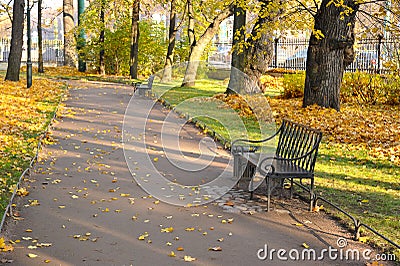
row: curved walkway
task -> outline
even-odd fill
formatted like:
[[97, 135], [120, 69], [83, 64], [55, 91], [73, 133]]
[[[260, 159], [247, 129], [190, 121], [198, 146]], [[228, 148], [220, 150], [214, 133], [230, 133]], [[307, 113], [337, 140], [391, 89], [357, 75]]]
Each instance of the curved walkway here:
[[[134, 181], [125, 161], [121, 139], [123, 121], [126, 107], [133, 93], [132, 88], [127, 86], [90, 82], [75, 82], [70, 82], [69, 96], [61, 118], [54, 124], [52, 132], [54, 144], [45, 146], [31, 176], [23, 184], [31, 193], [17, 202], [17, 217], [7, 219], [5, 237], [15, 242], [13, 253], [0, 253], [0, 261], [14, 265], [185, 265], [190, 261], [195, 265], [288, 265], [342, 265], [344, 261], [330, 259], [326, 252], [323, 261], [280, 261], [275, 252], [272, 259], [260, 260], [257, 255], [264, 256], [263, 248], [273, 249], [298, 250], [301, 254], [305, 246], [317, 251], [317, 257], [322, 249], [337, 248], [337, 239], [343, 237], [347, 239], [349, 248], [356, 248], [360, 251], [369, 248], [349, 240], [350, 235], [322, 213], [308, 213], [306, 204], [298, 204], [297, 208], [290, 207], [296, 200], [277, 206], [273, 212], [259, 212], [252, 215], [227, 212], [224, 204], [212, 203], [204, 206], [187, 208], [167, 204], [159, 201], [145, 193]], [[146, 141], [154, 146], [148, 148], [157, 155], [158, 170], [172, 181], [192, 180], [198, 178], [205, 182], [219, 171], [219, 167], [228, 159], [220, 148], [217, 156], [216, 165], [196, 174], [180, 172], [166, 163], [166, 158], [157, 148], [160, 126], [168, 111], [157, 105], [148, 121], [153, 133]], [[192, 125], [186, 125], [180, 133], [184, 147], [195, 155], [199, 140], [204, 138]], [[134, 161], [138, 175], [146, 178], [155, 169], [141, 169], [148, 157], [137, 152], [129, 159]], [[137, 111], [152, 100], [136, 96]], [[355, 265], [364, 265], [365, 261], [347, 261]], [[293, 250], [291, 256], [297, 256]]]

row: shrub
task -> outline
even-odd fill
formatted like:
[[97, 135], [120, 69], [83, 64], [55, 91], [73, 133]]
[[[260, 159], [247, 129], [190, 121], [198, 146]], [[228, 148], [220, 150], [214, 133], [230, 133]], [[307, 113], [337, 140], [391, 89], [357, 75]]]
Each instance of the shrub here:
[[296, 98], [302, 97], [304, 94], [305, 72], [301, 72], [303, 73], [291, 74], [285, 74], [283, 77], [283, 91], [281, 95], [281, 98], [285, 99]]
[[400, 103], [400, 78], [395, 75], [382, 75], [357, 72], [353, 73], [345, 73], [341, 89], [341, 102], [355, 102], [367, 104], [385, 104], [394, 105]]

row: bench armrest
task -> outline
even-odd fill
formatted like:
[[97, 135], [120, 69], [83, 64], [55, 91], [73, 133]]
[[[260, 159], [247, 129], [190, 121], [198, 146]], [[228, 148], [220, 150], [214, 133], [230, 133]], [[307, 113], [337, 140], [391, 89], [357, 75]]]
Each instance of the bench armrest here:
[[277, 131], [272, 135], [264, 139], [258, 140], [242, 139], [238, 139], [234, 140], [231, 144], [231, 151], [234, 152], [234, 151], [238, 152], [239, 151], [235, 150], [235, 147], [240, 149], [240, 152], [254, 152], [258, 150], [258, 147], [256, 146], [250, 146], [249, 149], [254, 148], [255, 148], [254, 151], [248, 151], [244, 150], [244, 147], [240, 145], [234, 145], [239, 142], [252, 143], [262, 143], [272, 139], [278, 135], [280, 131], [280, 129]]
[[247, 153], [255, 153], [260, 148], [257, 146], [248, 146], [234, 145], [236, 146], [231, 146], [231, 149], [232, 153], [242, 153], [240, 154]]

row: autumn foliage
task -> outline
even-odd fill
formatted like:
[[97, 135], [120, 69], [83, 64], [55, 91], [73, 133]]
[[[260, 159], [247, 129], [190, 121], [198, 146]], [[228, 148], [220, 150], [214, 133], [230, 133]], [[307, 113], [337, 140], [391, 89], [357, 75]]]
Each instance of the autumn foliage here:
[[[269, 102], [273, 117], [279, 123], [284, 117], [322, 131], [326, 142], [347, 144], [356, 149], [367, 149], [370, 156], [379, 159], [389, 160], [396, 165], [400, 165], [400, 106], [378, 105], [367, 105], [361, 106], [357, 104], [344, 104], [339, 113], [333, 109], [324, 108], [314, 105], [306, 108], [302, 108], [301, 98], [289, 99], [270, 98]], [[229, 96], [216, 95], [217, 98], [224, 101], [232, 108], [238, 111], [239, 115], [244, 117], [248, 117], [252, 115], [252, 111], [248, 104], [248, 96], [233, 95]]]
[[2, 212], [8, 203], [8, 195], [13, 191], [16, 180], [27, 165], [28, 166], [35, 154], [39, 139], [42, 133], [46, 128], [49, 123], [58, 103], [63, 90], [62, 84], [52, 81], [41, 79], [34, 79], [33, 86], [29, 89], [26, 88], [26, 81], [14, 82], [4, 81], [0, 81], [0, 184], [1, 194], [0, 209]]

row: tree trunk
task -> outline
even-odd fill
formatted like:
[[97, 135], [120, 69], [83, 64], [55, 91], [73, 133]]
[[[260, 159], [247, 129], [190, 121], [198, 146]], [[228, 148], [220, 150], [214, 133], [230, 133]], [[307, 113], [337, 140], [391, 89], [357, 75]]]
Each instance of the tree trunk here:
[[346, 7], [338, 7], [332, 4], [330, 0], [323, 0], [319, 10], [315, 17], [314, 33], [310, 38], [307, 56], [306, 71], [306, 78], [304, 91], [303, 106], [304, 107], [314, 104], [324, 107], [340, 110], [340, 88], [345, 68], [353, 61], [354, 57], [353, 47], [355, 39], [354, 32], [356, 13], [359, 7], [355, 0], [345, 0], [344, 5], [354, 10], [346, 16], [342, 13]]
[[233, 41], [232, 43], [233, 47], [231, 63], [231, 69], [229, 83], [227, 88], [224, 94], [233, 94], [237, 93], [237, 87], [244, 82], [241, 81], [241, 77], [243, 77], [244, 65], [244, 52], [240, 50], [238, 44], [245, 41], [246, 12], [240, 7], [235, 6], [234, 11], [233, 34]]
[[175, 0], [171, 0], [170, 14], [169, 29], [169, 41], [164, 69], [163, 71], [162, 82], [167, 82], [171, 80], [172, 74], [173, 54], [175, 46], [177, 28], [176, 30], [176, 7]]
[[195, 22], [193, 5], [191, 1], [192, 0], [187, 0], [188, 19], [188, 35], [189, 43], [191, 51], [192, 51], [192, 48], [196, 45], [196, 41], [195, 30], [194, 31], [195, 26]]
[[192, 45], [188, 63], [186, 70], [185, 75], [183, 82], [181, 86], [186, 87], [194, 86], [196, 78], [197, 71], [201, 57], [207, 45], [218, 31], [221, 22], [233, 14], [234, 9], [232, 3], [230, 5], [224, 8], [213, 20], [213, 21], [207, 28], [197, 41]]
[[266, 72], [273, 59], [274, 47], [274, 35], [271, 29], [268, 25], [275, 22], [278, 17], [282, 14], [283, 10], [281, 9], [273, 9], [269, 10], [269, 4], [273, 4], [271, 0], [270, 2], [263, 2], [262, 7], [262, 12], [259, 12], [264, 16], [259, 16], [253, 28], [250, 36], [246, 42], [250, 44], [245, 50], [244, 68], [244, 72], [252, 82], [247, 84], [247, 86], [251, 85], [252, 86], [242, 88], [245, 92], [250, 93], [258, 92], [258, 89], [253, 86], [256, 85], [264, 92], [264, 87], [259, 78]]
[[76, 45], [73, 31], [74, 27], [74, 13], [73, 0], [63, 0], [63, 14], [64, 36], [64, 65], [67, 66], [76, 67], [77, 62], [76, 53]]
[[37, 26], [38, 34], [38, 73], [44, 73], [43, 53], [43, 47], [42, 28], [42, 0], [38, 0], [38, 22]]
[[139, 32], [139, 18], [140, 6], [140, 2], [139, 0], [135, 0], [133, 4], [132, 16], [131, 37], [131, 42], [130, 63], [130, 75], [132, 79], [137, 79], [138, 77], [138, 59], [139, 37], [140, 33]]
[[8, 60], [7, 72], [6, 75], [5, 80], [15, 81], [19, 81], [20, 68], [21, 64], [22, 51], [23, 41], [24, 15], [24, 6], [25, 8], [24, 0], [14, 0], [13, 9], [12, 33], [10, 52]]
[[99, 58], [99, 74], [104, 75], [105, 75], [105, 51], [104, 47], [105, 37], [105, 11], [104, 13], [105, 5], [105, 0], [101, 0], [100, 14], [100, 18], [101, 26], [102, 28], [100, 32], [99, 43], [100, 47]]

